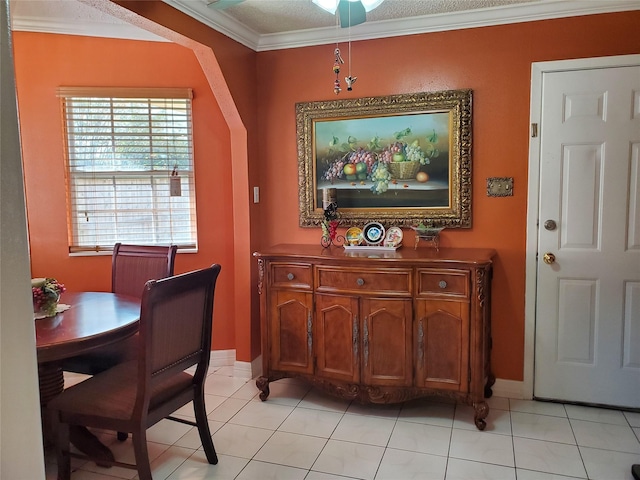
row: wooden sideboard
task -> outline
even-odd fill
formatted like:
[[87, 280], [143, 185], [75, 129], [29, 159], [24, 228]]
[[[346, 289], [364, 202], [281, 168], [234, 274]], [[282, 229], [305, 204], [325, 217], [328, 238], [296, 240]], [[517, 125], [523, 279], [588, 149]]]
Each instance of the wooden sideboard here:
[[263, 374], [256, 383], [263, 401], [269, 396], [269, 382], [288, 377], [299, 377], [339, 397], [366, 403], [394, 403], [425, 396], [447, 396], [474, 406], [476, 427], [482, 431], [485, 427], [489, 408], [485, 400], [492, 395], [491, 387], [495, 381], [490, 364], [491, 334], [490, 308], [492, 261], [495, 251], [490, 249], [401, 248], [396, 251], [365, 251], [347, 252], [343, 247], [283, 244], [255, 253], [259, 269]]

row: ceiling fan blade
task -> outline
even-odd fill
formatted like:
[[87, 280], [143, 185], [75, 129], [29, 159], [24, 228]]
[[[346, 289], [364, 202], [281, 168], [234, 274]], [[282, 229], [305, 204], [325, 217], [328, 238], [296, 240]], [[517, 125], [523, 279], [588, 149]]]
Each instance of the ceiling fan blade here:
[[212, 9], [222, 10], [227, 8], [238, 4], [244, 1], [245, 0], [212, 0], [207, 3], [207, 7], [214, 8]]
[[340, 0], [338, 7], [338, 12], [340, 20], [340, 27], [345, 28], [363, 23], [366, 21], [366, 11], [361, 1]]

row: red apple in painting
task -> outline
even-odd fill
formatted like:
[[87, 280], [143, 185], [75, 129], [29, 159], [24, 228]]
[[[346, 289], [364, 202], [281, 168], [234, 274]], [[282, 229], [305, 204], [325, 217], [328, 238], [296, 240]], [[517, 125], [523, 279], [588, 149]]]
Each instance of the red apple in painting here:
[[351, 175], [355, 175], [356, 173], [356, 166], [353, 164], [349, 163], [345, 165], [343, 169], [345, 175], [349, 176]]

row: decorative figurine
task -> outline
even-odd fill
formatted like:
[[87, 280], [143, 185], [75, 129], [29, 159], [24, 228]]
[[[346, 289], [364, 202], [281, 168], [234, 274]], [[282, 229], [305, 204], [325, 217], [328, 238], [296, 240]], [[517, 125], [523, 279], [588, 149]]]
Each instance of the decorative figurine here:
[[325, 248], [327, 248], [333, 244], [336, 239], [339, 222], [338, 217], [338, 207], [336, 202], [331, 202], [324, 210], [324, 219], [321, 224], [323, 233], [321, 240], [321, 245]]
[[352, 85], [356, 82], [357, 78], [357, 77], [348, 76], [344, 78], [347, 85], [347, 89], [348, 91], [352, 91]]

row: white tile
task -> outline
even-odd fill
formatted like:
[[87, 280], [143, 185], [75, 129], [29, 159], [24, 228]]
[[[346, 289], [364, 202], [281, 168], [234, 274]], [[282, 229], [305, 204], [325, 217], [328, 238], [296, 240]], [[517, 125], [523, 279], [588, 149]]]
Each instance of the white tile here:
[[166, 480], [232, 480], [236, 478], [249, 461], [246, 459], [237, 457], [218, 454], [218, 465], [211, 465], [207, 462], [206, 457], [203, 451], [197, 451], [171, 474]]
[[231, 398], [238, 398], [247, 400], [251, 400], [256, 399], [260, 392], [253, 381], [249, 381], [242, 386], [232, 394]]
[[575, 445], [576, 442], [568, 419], [544, 415], [525, 413], [511, 412], [511, 421], [513, 437], [523, 437], [553, 442], [557, 442]]
[[449, 450], [449, 444], [451, 436], [451, 428], [407, 422], [398, 420], [391, 436], [388, 447], [415, 452], [433, 454], [446, 456]]
[[246, 400], [233, 398], [228, 398], [221, 404], [217, 407], [208, 415], [208, 419], [221, 422], [227, 422], [250, 401]]
[[374, 480], [443, 480], [445, 473], [447, 462], [447, 457], [406, 451], [387, 448], [382, 459], [380, 466]]
[[269, 384], [270, 394], [266, 401], [284, 405], [297, 406], [304, 397], [310, 390], [310, 386], [295, 382], [276, 381]]
[[597, 448], [607, 450], [611, 450], [629, 453], [640, 454], [640, 443], [632, 430], [629, 426], [614, 425], [576, 420], [570, 420], [577, 442], [578, 446]]
[[226, 424], [213, 435], [213, 441], [217, 452], [227, 455], [231, 455], [249, 459], [253, 457], [271, 436], [273, 432], [269, 430], [244, 426], [240, 425]]
[[512, 467], [514, 467], [513, 442], [511, 437], [479, 431], [457, 429], [453, 429], [449, 454], [450, 457]]
[[577, 446], [531, 439], [514, 437], [513, 441], [515, 454], [516, 466], [523, 469], [533, 470], [561, 475], [580, 477], [584, 478], [586, 475], [580, 454]]
[[607, 423], [621, 425], [629, 425], [622, 411], [594, 407], [573, 405], [565, 405], [565, 407], [567, 414], [570, 419], [574, 419], [590, 421], [602, 423]]
[[320, 472], [310, 471], [305, 478], [305, 480], [352, 480], [352, 478], [347, 477], [343, 476], [324, 473]]
[[229, 423], [255, 427], [276, 430], [293, 410], [293, 407], [280, 405], [273, 403], [258, 401], [254, 402], [250, 401], [228, 421]]
[[630, 426], [635, 427], [640, 427], [640, 412], [624, 412], [624, 415], [628, 422]]
[[193, 427], [182, 423], [166, 419], [165, 418], [151, 427], [146, 431], [147, 441], [159, 443], [163, 443], [167, 445], [171, 445], [178, 441], [182, 437]]
[[339, 422], [343, 417], [342, 413], [303, 408], [298, 407], [290, 414], [280, 426], [277, 430], [287, 432], [327, 438], [331, 436]]
[[[211, 395], [205, 394], [205, 410], [208, 415], [210, 413], [228, 398], [223, 396]], [[190, 402], [185, 405], [174, 412], [172, 415], [177, 417], [189, 419], [193, 421], [195, 419], [195, 415], [193, 406], [193, 402]]]
[[291, 467], [252, 460], [249, 463], [236, 478], [238, 480], [304, 480], [308, 470]]
[[544, 402], [532, 400], [511, 399], [509, 400], [510, 406], [510, 410], [513, 412], [519, 412], [539, 414], [562, 417], [567, 417], [565, 409], [563, 404], [548, 402]]
[[435, 425], [446, 427], [450, 427], [453, 425], [454, 413], [456, 408], [456, 404], [434, 402], [429, 400], [422, 399], [404, 403], [398, 418], [403, 421]]
[[299, 468], [310, 469], [327, 442], [326, 438], [314, 437], [283, 432], [275, 432], [273, 436], [267, 441], [254, 458], [256, 460]]
[[537, 471], [527, 470], [516, 468], [517, 479], [520, 480], [587, 480], [587, 476], [581, 477], [568, 477], [566, 476], [547, 473]]
[[311, 389], [299, 403], [299, 407], [324, 410], [344, 413], [350, 405], [351, 401], [335, 397], [315, 389]]
[[384, 447], [373, 446], [333, 440], [329, 440], [318, 458], [311, 469], [315, 471], [367, 480], [373, 480], [383, 455], [384, 451]]
[[357, 402], [352, 402], [345, 412], [349, 414], [372, 416], [393, 419], [397, 418], [401, 409], [401, 404], [361, 404]]
[[492, 397], [484, 400], [489, 404], [490, 410], [510, 410], [510, 403], [508, 398], [496, 396], [492, 396]]
[[247, 379], [243, 379], [214, 374], [207, 376], [205, 383], [205, 393], [213, 395], [227, 396], [228, 397], [232, 395], [243, 386], [247, 383]]
[[[202, 443], [200, 437], [199, 432], [197, 427], [193, 427], [177, 441], [174, 444], [174, 445], [187, 448], [196, 449], [202, 448]], [[211, 435], [213, 435], [217, 430], [221, 428], [224, 424], [223, 422], [217, 422], [209, 420], [208, 422]]]
[[640, 463], [640, 459], [637, 454], [633, 454], [595, 449], [592, 448], [580, 447], [589, 480], [609, 480], [614, 479], [627, 480], [632, 480], [631, 467], [634, 463]]
[[165, 450], [162, 454], [151, 462], [152, 475], [154, 480], [165, 480], [181, 465], [195, 453], [195, 449], [185, 448], [179, 447], [174, 445]]
[[516, 480], [515, 468], [490, 464], [453, 458], [449, 458], [445, 480]]
[[[485, 419], [486, 423], [485, 432], [495, 433], [499, 434], [508, 435], [512, 435], [511, 420], [511, 413], [507, 410], [490, 410], [488, 417]], [[456, 405], [453, 427], [469, 430], [477, 430], [474, 420], [475, 410], [473, 407], [465, 405]]]
[[388, 442], [396, 422], [397, 421], [383, 418], [349, 414], [345, 414], [337, 426], [331, 437], [333, 439], [353, 442], [371, 445], [386, 446]]

